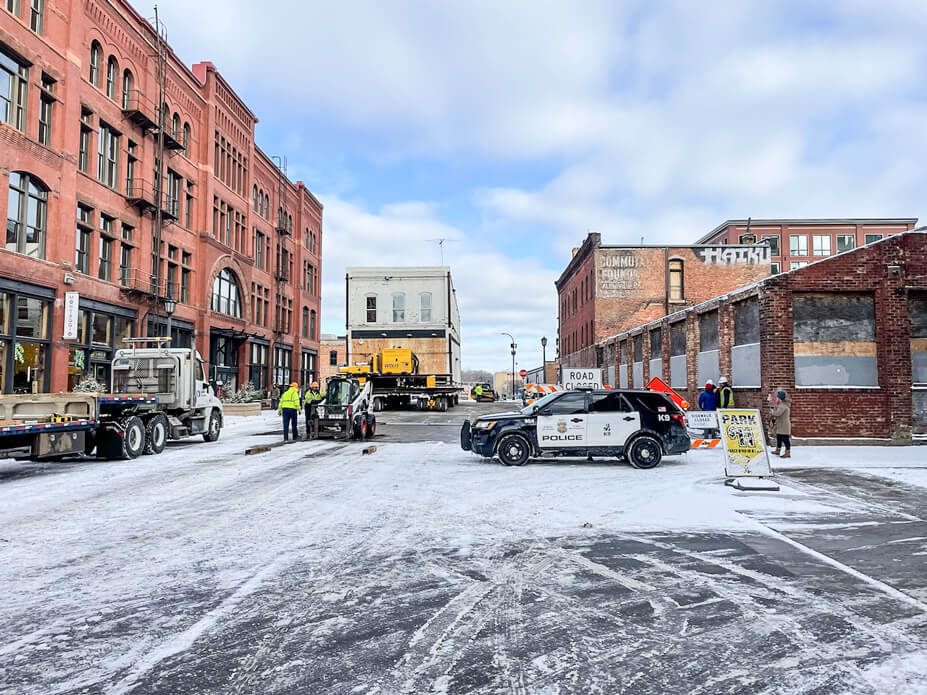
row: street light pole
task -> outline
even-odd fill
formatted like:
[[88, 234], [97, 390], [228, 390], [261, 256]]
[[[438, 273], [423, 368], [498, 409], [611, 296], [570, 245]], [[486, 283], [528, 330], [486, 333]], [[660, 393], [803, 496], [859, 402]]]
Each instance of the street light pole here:
[[546, 348], [548, 340], [545, 336], [541, 338], [542, 354], [542, 383], [547, 383], [546, 374]]
[[164, 299], [164, 307], [167, 318], [166, 323], [166, 332], [169, 339], [172, 337], [172, 315], [176, 307], [176, 301], [172, 299]]
[[514, 338], [511, 333], [503, 332], [502, 331], [501, 335], [506, 335], [510, 338], [511, 342], [510, 346], [511, 348], [512, 362], [512, 379], [511, 383], [512, 395], [513, 401], [515, 396], [515, 361], [516, 351], [517, 345]]

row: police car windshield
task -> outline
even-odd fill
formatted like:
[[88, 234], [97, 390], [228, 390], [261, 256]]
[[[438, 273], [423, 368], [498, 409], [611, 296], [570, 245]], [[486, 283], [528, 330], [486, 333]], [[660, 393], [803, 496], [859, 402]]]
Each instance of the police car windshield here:
[[547, 395], [535, 401], [524, 408], [520, 412], [523, 414], [530, 415], [535, 407], [541, 408], [555, 399], [563, 393], [561, 392], [556, 392]]

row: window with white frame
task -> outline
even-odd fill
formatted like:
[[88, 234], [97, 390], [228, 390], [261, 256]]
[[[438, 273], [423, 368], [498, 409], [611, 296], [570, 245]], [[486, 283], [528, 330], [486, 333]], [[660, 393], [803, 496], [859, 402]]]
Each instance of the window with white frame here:
[[855, 234], [843, 234], [837, 235], [836, 242], [836, 249], [837, 253], [840, 253], [851, 250], [855, 247]]
[[392, 321], [396, 323], [405, 322], [405, 295], [402, 293], [392, 294]]
[[795, 256], [808, 256], [808, 240], [807, 235], [790, 235], [790, 255]]
[[368, 295], [366, 298], [366, 323], [377, 323], [377, 299], [376, 295]]
[[21, 131], [25, 130], [26, 118], [27, 95], [29, 76], [29, 68], [17, 59], [0, 49], [0, 120]]
[[427, 292], [420, 295], [420, 322], [432, 322], [432, 294]]
[[816, 256], [827, 256], [831, 255], [831, 235], [813, 235], [812, 245], [813, 255]]
[[792, 270], [804, 267], [808, 265], [808, 261], [790, 261], [790, 270]]

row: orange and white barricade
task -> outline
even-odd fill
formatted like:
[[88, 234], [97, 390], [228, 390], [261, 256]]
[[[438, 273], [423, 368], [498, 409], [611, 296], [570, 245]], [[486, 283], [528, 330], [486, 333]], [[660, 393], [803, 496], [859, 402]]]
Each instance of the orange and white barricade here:
[[561, 390], [561, 386], [550, 384], [527, 384], [524, 388], [524, 394], [523, 401], [525, 405], [529, 405], [535, 401], [550, 394]]

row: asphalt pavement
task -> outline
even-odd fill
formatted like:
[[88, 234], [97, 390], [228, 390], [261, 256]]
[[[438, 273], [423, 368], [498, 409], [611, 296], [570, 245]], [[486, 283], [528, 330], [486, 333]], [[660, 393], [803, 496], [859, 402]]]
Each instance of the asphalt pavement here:
[[[356, 443], [294, 443], [258, 457], [243, 457], [244, 445], [276, 438], [276, 430], [243, 424], [250, 434], [229, 431], [217, 445], [184, 442], [161, 456], [122, 462], [10, 466], [0, 484], [0, 578], [7, 590], [0, 612], [0, 694], [468, 693], [807, 694], [927, 692], [927, 488], [856, 470], [792, 468], [779, 476], [801, 505], [757, 508], [741, 492], [743, 523], [736, 528], [673, 528], [654, 517], [654, 531], [612, 524], [595, 491], [611, 480], [637, 481], [625, 500], [617, 487], [614, 512], [660, 504], [639, 482], [683, 475], [688, 463], [670, 462], [645, 473], [615, 462], [580, 464], [537, 463], [515, 470], [488, 463], [457, 449], [460, 423], [471, 414], [512, 410], [515, 404], [461, 404], [445, 413], [379, 412], [376, 454], [364, 457]], [[690, 477], [693, 493], [717, 481]]]

